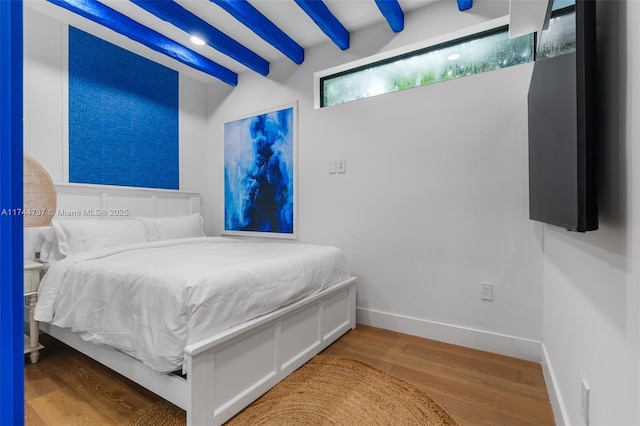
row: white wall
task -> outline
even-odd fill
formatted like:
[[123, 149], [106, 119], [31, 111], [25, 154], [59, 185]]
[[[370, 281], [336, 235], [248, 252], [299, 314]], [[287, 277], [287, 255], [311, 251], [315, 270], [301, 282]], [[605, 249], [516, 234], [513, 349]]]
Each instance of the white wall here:
[[[633, 192], [640, 181], [640, 151], [635, 144], [640, 138], [640, 89], [635, 80], [639, 74], [640, 3], [632, 1], [599, 2], [599, 21], [603, 30], [599, 61], [605, 74], [605, 145], [601, 154], [601, 230], [581, 235], [527, 220], [526, 93], [532, 66], [526, 65], [319, 110], [313, 110], [313, 72], [471, 26], [507, 14], [509, 5], [503, 1], [477, 2], [469, 12], [461, 13], [443, 1], [406, 17], [407, 29], [399, 34], [369, 29], [353, 34], [351, 48], [345, 53], [329, 43], [308, 50], [306, 62], [299, 67], [285, 61], [273, 64], [268, 79], [247, 72], [236, 89], [210, 84], [207, 97], [202, 83], [180, 76], [181, 187], [202, 192], [207, 231], [215, 235], [222, 231], [223, 146], [222, 133], [224, 120], [299, 100], [299, 199], [300, 241], [336, 245], [345, 251], [359, 280], [358, 300], [360, 319], [377, 325], [525, 357], [535, 357], [536, 341], [544, 340], [544, 362], [559, 423], [584, 424], [580, 411], [580, 382], [584, 379], [591, 388], [591, 425], [640, 424], [640, 249], [640, 226], [633, 220], [640, 208], [640, 195]], [[57, 181], [64, 181], [65, 135], [63, 25], [25, 8], [25, 151], [43, 163]], [[347, 159], [346, 175], [326, 174], [327, 160]], [[479, 301], [481, 280], [495, 283], [494, 302]]]
[[54, 182], [65, 182], [63, 165], [65, 130], [63, 117], [67, 116], [63, 108], [66, 68], [63, 58], [63, 24], [24, 7], [24, 151], [41, 163], [51, 176]]
[[[215, 220], [208, 230], [213, 234], [222, 232], [223, 204], [223, 124], [226, 120], [298, 100], [299, 104], [299, 234], [301, 242], [331, 244], [344, 250], [359, 281], [358, 293], [359, 321], [531, 359], [539, 359], [542, 316], [542, 287], [541, 226], [528, 220], [526, 95], [532, 68], [530, 64], [317, 110], [313, 109], [313, 73], [380, 52], [463, 29], [508, 13], [508, 4], [500, 2], [477, 3], [469, 14], [462, 14], [446, 1], [407, 16], [407, 30], [395, 36], [391, 31], [367, 30], [353, 34], [349, 51], [343, 52], [329, 43], [307, 50], [304, 64], [297, 68], [285, 62], [273, 65], [269, 79], [251, 73], [241, 74], [238, 86], [229, 94], [210, 93], [209, 187], [206, 194]], [[333, 159], [346, 159], [347, 174], [328, 175], [326, 162]], [[494, 283], [494, 302], [480, 301], [480, 282]]]
[[[56, 183], [68, 183], [67, 164], [68, 160], [67, 99], [67, 47], [66, 25], [25, 6], [24, 16], [24, 150], [44, 166]], [[202, 191], [205, 179], [206, 159], [202, 154], [206, 149], [207, 125], [207, 90], [205, 84], [180, 74], [179, 81], [179, 125], [180, 189], [194, 191]]]
[[599, 43], [598, 48], [604, 110], [600, 115], [605, 122], [599, 159], [599, 186], [600, 230], [585, 234], [568, 233], [552, 226], [544, 227], [544, 337], [545, 363], [553, 380], [551, 391], [557, 396], [555, 410], [559, 424], [581, 425], [586, 423], [581, 413], [581, 381], [585, 380], [590, 388], [589, 425], [640, 425], [640, 293], [639, 289], [640, 235], [637, 217], [640, 199], [637, 189], [640, 159], [640, 152], [637, 148], [640, 132], [637, 118], [640, 111], [640, 91], [636, 82], [640, 71], [639, 54], [640, 33], [636, 27], [640, 16], [640, 3], [633, 1], [598, 2]]

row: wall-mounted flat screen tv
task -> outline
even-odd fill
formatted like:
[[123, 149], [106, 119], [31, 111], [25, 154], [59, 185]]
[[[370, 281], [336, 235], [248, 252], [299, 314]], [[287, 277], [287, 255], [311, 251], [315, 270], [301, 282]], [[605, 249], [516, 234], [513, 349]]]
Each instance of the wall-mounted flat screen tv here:
[[528, 95], [529, 161], [529, 187], [530, 219], [563, 227], [569, 230], [581, 232], [596, 230], [598, 226], [595, 153], [598, 142], [596, 52], [595, 0], [578, 0], [568, 5], [566, 0], [551, 1], [544, 29], [538, 39], [533, 73]]

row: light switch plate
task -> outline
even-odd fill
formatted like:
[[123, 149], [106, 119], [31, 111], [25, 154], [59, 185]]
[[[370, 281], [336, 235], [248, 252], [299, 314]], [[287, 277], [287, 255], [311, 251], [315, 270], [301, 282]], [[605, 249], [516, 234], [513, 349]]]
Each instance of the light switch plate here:
[[328, 172], [329, 174], [333, 174], [336, 173], [336, 161], [334, 160], [329, 160], [328, 163]]

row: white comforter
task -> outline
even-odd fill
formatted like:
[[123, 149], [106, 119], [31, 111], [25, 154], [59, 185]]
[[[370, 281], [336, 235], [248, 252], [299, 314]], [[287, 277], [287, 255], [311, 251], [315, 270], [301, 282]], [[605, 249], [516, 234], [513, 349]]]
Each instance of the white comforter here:
[[91, 251], [69, 257], [52, 265], [41, 281], [35, 313], [36, 320], [43, 321], [81, 333], [84, 339], [113, 346], [137, 358], [153, 369], [162, 372], [175, 371], [183, 366], [185, 346], [233, 326], [271, 311], [350, 277], [350, 273], [344, 255], [334, 247], [287, 243], [251, 243], [223, 237], [207, 237], [145, 243]]

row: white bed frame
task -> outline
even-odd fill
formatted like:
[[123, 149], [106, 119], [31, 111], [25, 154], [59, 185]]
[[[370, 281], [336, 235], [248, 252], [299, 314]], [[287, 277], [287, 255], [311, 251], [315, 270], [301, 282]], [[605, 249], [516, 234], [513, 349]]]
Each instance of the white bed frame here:
[[[132, 380], [185, 410], [188, 425], [221, 425], [355, 326], [356, 278], [350, 279], [277, 310], [224, 331], [186, 347], [186, 378], [175, 374], [162, 374], [155, 372], [131, 357], [109, 347], [86, 342], [73, 332], [48, 324], [40, 323], [41, 330]], [[168, 216], [198, 212], [200, 204], [198, 193], [175, 191], [140, 190], [133, 188], [80, 185], [56, 185], [59, 211], [90, 208], [86, 204], [99, 203], [95, 208], [103, 209], [124, 208], [130, 209], [131, 216]], [[25, 254], [34, 253], [37, 249], [34, 232], [25, 232]]]

